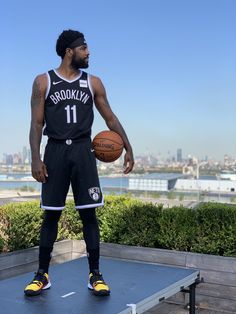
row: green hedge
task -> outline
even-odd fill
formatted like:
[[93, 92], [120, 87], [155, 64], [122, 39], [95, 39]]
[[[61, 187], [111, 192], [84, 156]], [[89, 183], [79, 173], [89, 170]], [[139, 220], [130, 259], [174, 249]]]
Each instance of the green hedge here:
[[209, 253], [217, 255], [230, 256], [236, 256], [236, 206], [229, 205], [217, 203], [214, 204], [210, 203], [204, 203], [196, 209], [196, 220], [197, 224], [195, 240], [193, 244], [192, 251], [197, 252], [205, 253]]
[[105, 242], [119, 243], [122, 244], [144, 246], [149, 246], [153, 247], [157, 246], [157, 237], [156, 235], [159, 228], [159, 224], [158, 222], [161, 212], [162, 206], [155, 206], [150, 203], [145, 203], [123, 196], [118, 197], [116, 196], [110, 196], [106, 198], [105, 206], [97, 209], [97, 214], [100, 226], [101, 234], [101, 240]]
[[[164, 209], [162, 205], [157, 206], [151, 203], [144, 203], [128, 196], [107, 196], [105, 200], [105, 206], [97, 209], [97, 215], [100, 227], [101, 241], [115, 243], [130, 245], [152, 247], [195, 252], [228, 256], [236, 256], [236, 206], [232, 206], [218, 203], [204, 203], [193, 209], [186, 208], [181, 206]], [[31, 247], [39, 244], [39, 238], [40, 228], [43, 217], [43, 212], [39, 207], [39, 203], [34, 201], [25, 203], [12, 203], [0, 207], [0, 251], [12, 251]], [[75, 211], [73, 201], [68, 201], [65, 209], [60, 220], [58, 236], [57, 240], [70, 239], [82, 239], [82, 225], [77, 212]]]
[[196, 217], [196, 211], [192, 209], [181, 207], [171, 207], [173, 208], [163, 209], [159, 221], [159, 227], [158, 231], [156, 235], [160, 248], [172, 249], [184, 251], [192, 251], [192, 248], [197, 228]]
[[[23, 249], [39, 245], [39, 239], [40, 229], [44, 214], [44, 211], [39, 206], [39, 202], [33, 201], [34, 202], [11, 203], [0, 207], [0, 251], [12, 251], [20, 249]], [[82, 226], [81, 222], [78, 218], [78, 214], [74, 208], [74, 204], [69, 201], [63, 213], [59, 223], [58, 234], [57, 241], [69, 238], [74, 239], [82, 239]]]
[[3, 249], [9, 251], [13, 251], [18, 249], [22, 249], [37, 245], [38, 245], [38, 241], [42, 216], [42, 210], [40, 210], [38, 202], [26, 202], [24, 203], [12, 203], [5, 205], [0, 208], [0, 224], [1, 236], [4, 242]]

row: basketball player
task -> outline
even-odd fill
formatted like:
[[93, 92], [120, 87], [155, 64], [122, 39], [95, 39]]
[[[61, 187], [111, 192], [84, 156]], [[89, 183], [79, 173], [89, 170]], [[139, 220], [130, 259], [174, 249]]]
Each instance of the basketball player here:
[[[74, 30], [65, 30], [60, 35], [56, 44], [56, 51], [62, 60], [58, 68], [36, 77], [33, 85], [31, 101], [31, 115], [30, 142], [32, 157], [32, 175], [38, 182], [42, 182], [41, 207], [45, 212], [40, 234], [39, 257], [39, 266], [34, 278], [26, 287], [24, 291], [27, 296], [37, 295], [51, 286], [48, 273], [50, 261], [54, 243], [57, 237], [58, 224], [62, 211], [65, 206], [66, 197], [71, 183], [75, 203], [75, 207], [78, 211], [83, 224], [83, 234], [86, 245], [89, 269], [89, 275], [88, 286], [95, 295], [110, 295], [109, 287], [104, 280], [99, 268], [99, 229], [95, 211], [96, 207], [103, 206], [103, 197], [101, 192], [94, 153], [91, 144], [91, 129], [93, 121], [93, 102], [109, 128], [118, 133], [123, 139], [126, 152], [124, 158], [124, 173], [128, 174], [132, 169], [134, 164], [132, 149], [123, 127], [111, 109], [108, 102], [105, 89], [100, 79], [81, 70], [88, 68], [89, 56], [88, 46], [82, 33]], [[40, 146], [42, 133], [48, 137], [48, 142], [46, 147], [43, 162], [40, 158]]]

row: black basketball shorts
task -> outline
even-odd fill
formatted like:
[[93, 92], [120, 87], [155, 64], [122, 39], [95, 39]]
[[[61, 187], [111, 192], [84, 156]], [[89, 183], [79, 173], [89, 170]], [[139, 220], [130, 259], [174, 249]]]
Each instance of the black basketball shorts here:
[[69, 140], [65, 141], [59, 141], [49, 140], [46, 146], [44, 157], [44, 162], [47, 168], [48, 176], [45, 183], [42, 184], [41, 199], [41, 208], [47, 210], [62, 210], [65, 206], [66, 198], [71, 184], [76, 209], [100, 207], [104, 205], [103, 197], [100, 186], [94, 152], [92, 148], [90, 139], [84, 139], [79, 141], [74, 141]]

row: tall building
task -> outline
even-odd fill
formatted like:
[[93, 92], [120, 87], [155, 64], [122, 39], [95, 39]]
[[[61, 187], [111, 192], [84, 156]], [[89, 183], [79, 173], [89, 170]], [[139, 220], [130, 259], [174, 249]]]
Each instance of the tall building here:
[[13, 156], [13, 164], [22, 164], [22, 157], [20, 152], [18, 153], [14, 153]]
[[27, 161], [29, 162], [26, 162], [30, 164], [32, 162], [31, 153], [31, 149], [28, 148], [27, 151]]
[[12, 166], [13, 164], [13, 155], [9, 154], [7, 154], [6, 157], [6, 163], [8, 166]]
[[177, 150], [177, 162], [182, 162], [182, 150], [183, 149], [179, 148]]
[[23, 164], [27, 163], [27, 158], [28, 160], [27, 155], [27, 148], [28, 147], [24, 146], [22, 152], [22, 158]]
[[5, 153], [3, 153], [3, 157], [2, 160], [3, 164], [6, 164], [7, 160], [7, 154]]

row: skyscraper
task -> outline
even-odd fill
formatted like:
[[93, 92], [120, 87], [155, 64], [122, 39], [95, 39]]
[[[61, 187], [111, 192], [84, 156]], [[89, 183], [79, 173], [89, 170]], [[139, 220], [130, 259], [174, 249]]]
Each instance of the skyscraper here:
[[177, 150], [177, 162], [182, 162], [182, 150], [183, 149], [179, 148]]
[[22, 155], [22, 159], [24, 165], [27, 161], [27, 147], [25, 146], [23, 146]]

